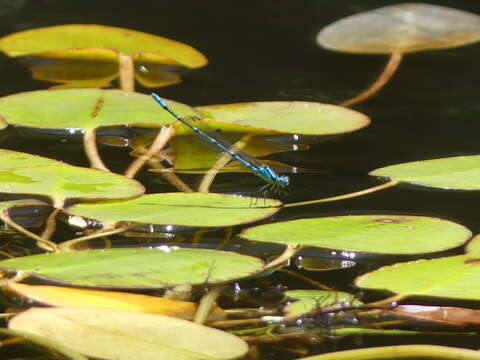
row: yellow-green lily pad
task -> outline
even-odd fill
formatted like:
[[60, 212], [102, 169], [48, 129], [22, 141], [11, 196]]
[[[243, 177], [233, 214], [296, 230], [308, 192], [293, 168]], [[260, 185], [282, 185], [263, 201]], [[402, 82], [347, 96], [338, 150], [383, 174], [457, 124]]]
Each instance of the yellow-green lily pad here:
[[264, 265], [261, 259], [232, 252], [204, 249], [193, 249], [163, 246], [145, 248], [121, 248], [78, 251], [36, 255], [16, 258], [0, 261], [0, 268], [31, 273], [36, 277], [46, 280], [76, 286], [87, 286], [91, 287], [144, 289], [161, 288], [184, 284], [220, 283], [250, 276], [260, 271]]
[[[63, 89], [59, 90], [45, 90], [20, 93], [0, 98], [0, 115], [8, 124], [37, 128], [60, 129], [76, 129], [91, 130], [103, 126], [107, 126], [131, 124], [156, 127], [173, 123], [175, 119], [159, 107], [148, 95], [118, 90], [84, 89]], [[195, 115], [198, 113], [188, 106], [171, 100], [166, 100], [168, 104], [174, 107], [183, 116]]]
[[51, 308], [32, 308], [18, 315], [9, 321], [9, 329], [19, 330], [39, 336], [46, 337], [72, 350], [96, 359], [127, 360], [151, 360], [155, 359], [170, 360], [225, 360], [242, 358], [248, 352], [248, 346], [245, 341], [232, 334], [185, 320], [166, 316], [136, 312], [86, 307], [63, 307]]
[[354, 131], [369, 125], [370, 119], [365, 115], [356, 111], [338, 106], [313, 102], [296, 101], [286, 102], [276, 101], [272, 102], [253, 102], [202, 106], [194, 108], [204, 117], [215, 121], [208, 123], [213, 127], [229, 132], [245, 132], [259, 134], [289, 133], [305, 135], [325, 135], [342, 133]]
[[289, 317], [296, 317], [309, 312], [315, 309], [336, 308], [341, 308], [344, 306], [360, 305], [363, 303], [356, 299], [354, 295], [349, 293], [339, 291], [327, 290], [290, 290], [283, 293], [288, 297], [297, 300], [288, 304], [284, 307], [283, 312]]
[[386, 266], [361, 276], [356, 279], [355, 284], [361, 288], [378, 289], [387, 290], [399, 294], [409, 296], [413, 295], [426, 296], [430, 296], [474, 300], [480, 300], [480, 288], [477, 281], [480, 277], [480, 259], [478, 254], [461, 255], [428, 260], [418, 260]]
[[127, 201], [90, 204], [78, 204], [66, 210], [70, 214], [94, 219], [109, 225], [114, 225], [121, 222], [134, 222], [150, 224], [169, 224], [185, 226], [209, 226], [213, 227], [224, 226], [231, 226], [260, 220], [273, 215], [281, 209], [281, 202], [273, 199], [259, 199], [212, 193], [176, 193], [149, 194]]
[[317, 44], [329, 49], [353, 53], [387, 54], [396, 53], [404, 53], [427, 50], [450, 48], [480, 41], [480, 16], [464, 11], [437, 5], [421, 3], [402, 3], [383, 7], [369, 11], [349, 16], [333, 23], [321, 30], [317, 37]]
[[55, 166], [42, 166], [22, 167], [6, 169], [0, 169], [0, 192], [7, 193], [41, 195], [49, 197], [53, 200], [54, 207], [63, 207], [65, 200], [70, 199], [85, 200], [116, 199], [125, 199], [139, 196], [144, 193], [144, 187], [138, 182], [120, 175], [97, 170], [67, 165], [59, 165]]
[[375, 176], [387, 177], [393, 180], [411, 183], [417, 185], [452, 190], [480, 190], [480, 155], [462, 156], [451, 157], [429, 160], [411, 162], [393, 165], [377, 169], [368, 174]]
[[138, 31], [102, 25], [90, 24], [70, 24], [26, 30], [8, 35], [0, 39], [0, 50], [11, 56], [20, 56], [58, 50], [85, 48], [110, 48], [121, 52], [127, 55], [132, 55], [138, 53], [148, 53], [150, 61], [156, 61], [161, 64], [165, 63], [166, 59], [190, 68], [197, 68], [206, 65], [207, 61], [204, 55], [189, 45], [159, 36]]
[[27, 153], [4, 149], [0, 149], [0, 170], [5, 169], [15, 168], [22, 167], [43, 166], [54, 165], [66, 165], [68, 164], [56, 160]]
[[339, 216], [319, 218], [301, 219], [262, 225], [246, 229], [240, 236], [250, 240], [288, 244], [292, 246], [299, 245], [360, 252], [395, 254], [417, 254], [441, 251], [462, 245], [471, 237], [472, 233], [462, 225], [439, 218], [404, 215], [353, 215], [351, 216]]

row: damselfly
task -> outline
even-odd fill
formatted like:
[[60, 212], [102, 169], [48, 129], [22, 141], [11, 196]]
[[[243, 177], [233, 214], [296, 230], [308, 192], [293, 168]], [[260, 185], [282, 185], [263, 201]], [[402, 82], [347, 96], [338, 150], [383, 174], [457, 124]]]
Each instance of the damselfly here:
[[208, 128], [206, 124], [201, 125], [202, 129], [201, 129], [193, 123], [202, 120], [197, 117], [187, 119], [182, 117], [172, 110], [161, 97], [154, 93], [150, 95], [168, 112], [178, 120], [187, 126], [204, 139], [228, 154], [233, 158], [238, 161], [260, 178], [268, 183], [260, 188], [260, 192], [267, 192], [271, 191], [275, 192], [279, 192], [283, 191], [285, 187], [289, 185], [289, 177], [285, 175], [279, 175], [269, 166], [260, 162], [250, 155], [234, 149], [230, 143], [218, 134], [214, 129]]

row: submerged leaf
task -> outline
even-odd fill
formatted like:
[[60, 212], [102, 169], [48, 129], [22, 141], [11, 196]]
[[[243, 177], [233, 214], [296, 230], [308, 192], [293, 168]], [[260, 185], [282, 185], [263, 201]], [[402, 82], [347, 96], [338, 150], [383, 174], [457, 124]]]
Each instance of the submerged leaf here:
[[404, 3], [384, 7], [350, 16], [335, 22], [322, 29], [317, 37], [317, 43], [325, 48], [340, 51], [355, 53], [385, 54], [396, 53], [405, 53], [417, 51], [450, 48], [480, 41], [480, 16], [464, 11], [436, 5], [420, 3]]
[[201, 249], [187, 249], [175, 247], [160, 246], [149, 248], [121, 248], [67, 252], [29, 256], [0, 261], [0, 268], [32, 273], [37, 277], [76, 286], [86, 286], [108, 288], [146, 289], [170, 287], [181, 284], [220, 283], [249, 276], [259, 272], [263, 268], [264, 264], [261, 260], [253, 257], [225, 251]]
[[33, 308], [24, 312], [10, 320], [9, 329], [20, 330], [47, 337], [76, 351], [91, 357], [106, 359], [125, 360], [161, 360], [236, 359], [245, 355], [249, 346], [242, 340], [234, 335], [188, 321], [165, 316], [106, 309], [83, 307], [64, 308]]
[[[193, 320], [197, 307], [196, 303], [146, 295], [133, 293], [97, 290], [55, 286], [41, 285], [27, 285], [6, 280], [2, 286], [3, 290], [28, 300], [50, 306], [63, 307], [75, 306], [86, 307], [106, 308], [119, 310], [151, 313], [165, 315], [188, 320]], [[207, 319], [207, 321], [220, 320], [224, 319], [226, 316], [223, 310], [216, 306]]]
[[368, 174], [375, 176], [387, 177], [393, 180], [405, 182], [423, 186], [456, 190], [480, 190], [480, 155], [472, 156], [461, 156], [442, 158], [437, 159], [411, 162], [393, 165], [377, 169]]
[[358, 277], [354, 283], [361, 288], [382, 289], [406, 296], [415, 295], [475, 300], [480, 300], [480, 289], [478, 286], [478, 280], [480, 277], [480, 259], [474, 254], [447, 257], [429, 260], [419, 260], [386, 266]]
[[114, 225], [120, 222], [136, 222], [150, 224], [169, 224], [187, 226], [231, 226], [260, 220], [272, 215], [280, 210], [281, 202], [271, 199], [256, 199], [231, 195], [211, 193], [177, 193], [148, 194], [129, 201], [94, 204], [77, 204], [67, 210], [69, 214], [95, 219], [106, 224]]
[[294, 220], [257, 226], [245, 230], [241, 236], [250, 240], [280, 243], [292, 245], [310, 246], [342, 250], [392, 254], [416, 254], [440, 251], [459, 246], [467, 241], [471, 236], [471, 232], [461, 225], [440, 218], [402, 215], [353, 215], [351, 216], [342, 216]]

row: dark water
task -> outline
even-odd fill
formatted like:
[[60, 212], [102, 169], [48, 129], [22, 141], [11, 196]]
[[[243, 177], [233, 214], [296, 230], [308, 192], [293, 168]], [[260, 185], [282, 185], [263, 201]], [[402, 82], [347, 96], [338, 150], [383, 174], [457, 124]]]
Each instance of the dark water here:
[[[385, 56], [336, 53], [318, 47], [315, 42], [316, 33], [327, 24], [351, 14], [401, 2], [383, 0], [357, 1], [304, 0], [206, 1], [167, 0], [127, 2], [112, 1], [34, 0], [28, 1], [0, 1], [0, 36], [24, 29], [70, 23], [94, 23], [135, 29], [167, 37], [190, 44], [206, 54], [210, 62], [208, 67], [192, 72], [182, 84], [160, 89], [162, 96], [195, 106], [222, 103], [277, 100], [300, 100], [339, 103], [365, 88], [378, 74], [387, 60]], [[479, 66], [480, 44], [465, 47], [407, 55], [399, 70], [381, 94], [353, 108], [372, 117], [372, 124], [366, 129], [315, 144], [310, 151], [282, 155], [279, 159], [305, 167], [329, 170], [332, 174], [312, 173], [293, 175], [289, 202], [319, 198], [357, 190], [379, 183], [366, 175], [370, 170], [389, 164], [439, 157], [479, 153], [480, 110], [479, 97], [480, 71]], [[468, 226], [475, 234], [480, 230], [478, 211], [480, 192], [455, 192], [429, 191], [409, 186], [402, 186], [356, 199], [285, 210], [277, 219], [323, 216], [332, 214], [383, 213], [427, 214], [449, 219]], [[0, 95], [45, 88], [47, 84], [31, 80], [29, 72], [16, 60], [2, 57], [0, 61]], [[53, 153], [42, 142], [10, 140], [3, 146], [47, 155]], [[480, 2], [473, 0], [435, 0], [430, 2], [480, 14]], [[225, 183], [217, 185], [217, 191], [235, 191], [234, 177], [224, 176]], [[80, 164], [86, 163], [79, 147], [75, 152], [66, 150], [65, 154]]]

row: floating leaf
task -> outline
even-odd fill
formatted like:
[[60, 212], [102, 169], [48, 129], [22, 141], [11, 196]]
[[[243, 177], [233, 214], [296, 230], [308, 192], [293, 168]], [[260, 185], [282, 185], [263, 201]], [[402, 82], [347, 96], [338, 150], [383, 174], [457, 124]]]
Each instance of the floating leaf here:
[[95, 219], [106, 224], [114, 225], [119, 222], [135, 222], [151, 224], [170, 224], [188, 226], [231, 226], [260, 220], [272, 215], [280, 210], [281, 202], [271, 199], [253, 199], [249, 197], [243, 197], [212, 193], [175, 193], [150, 194], [127, 201], [98, 204], [77, 204], [67, 210], [69, 214]]
[[127, 288], [144, 289], [170, 287], [180, 284], [218, 283], [249, 276], [260, 271], [264, 264], [260, 259], [231, 252], [203, 249], [186, 249], [175, 247], [160, 246], [149, 248], [125, 248], [79, 251], [37, 255], [17, 258], [0, 261], [0, 268], [28, 272], [32, 272], [35, 276], [54, 281], [79, 286], [87, 286], [109, 288]]
[[403, 54], [416, 51], [450, 48], [475, 42], [480, 40], [480, 16], [463, 11], [435, 5], [418, 3], [404, 3], [384, 7], [344, 18], [322, 29], [317, 36], [317, 43], [328, 49], [353, 53], [370, 54], [391, 54], [390, 58], [380, 76], [365, 90], [354, 97], [342, 102], [341, 106], [349, 106], [363, 101], [379, 92], [391, 78], [400, 65]]
[[64, 308], [33, 308], [24, 312], [10, 320], [9, 329], [20, 330], [46, 337], [66, 346], [73, 350], [91, 357], [104, 359], [127, 360], [135, 359], [140, 360], [162, 360], [236, 359], [245, 355], [248, 350], [248, 345], [241, 339], [231, 334], [184, 320], [165, 316], [107, 309], [68, 307]]
[[386, 266], [374, 271], [361, 276], [356, 279], [356, 285], [363, 288], [371, 288], [388, 290], [398, 294], [409, 295], [435, 296], [440, 297], [476, 300], [480, 300], [480, 289], [478, 286], [478, 280], [480, 277], [480, 258], [475, 257], [475, 253], [471, 255], [462, 255], [429, 260], [419, 260]]
[[[75, 306], [103, 308], [159, 314], [189, 320], [193, 319], [196, 311], [197, 305], [196, 303], [145, 295], [141, 294], [76, 288], [44, 285], [27, 285], [6, 280], [2, 286], [3, 290], [34, 302], [50, 306], [63, 307]], [[215, 307], [207, 319], [209, 321], [224, 319], [226, 315], [222, 309]]]
[[480, 254], [480, 235], [476, 235], [470, 240], [466, 246], [466, 252], [470, 254]]
[[13, 168], [24, 167], [40, 166], [55, 165], [68, 165], [65, 163], [52, 159], [30, 154], [26, 153], [3, 149], [0, 149], [0, 170]]
[[384, 312], [398, 316], [407, 317], [414, 320], [421, 321], [427, 321], [434, 322], [438, 324], [459, 326], [480, 325], [480, 311], [476, 310], [458, 307], [433, 306], [417, 305], [400, 305], [390, 310], [384, 310]]
[[431, 345], [399, 345], [395, 346], [375, 347], [360, 349], [348, 350], [312, 356], [296, 359], [299, 360], [381, 360], [423, 359], [440, 360], [480, 360], [480, 352], [461, 348]]
[[394, 53], [404, 53], [417, 51], [450, 48], [480, 41], [480, 16], [464, 11], [436, 5], [419, 3], [404, 3], [384, 7], [353, 15], [340, 20], [322, 29], [317, 37], [318, 44], [326, 48], [334, 50], [355, 53], [387, 54]]
[[[65, 89], [61, 90], [45, 90], [20, 93], [0, 98], [0, 115], [10, 124], [37, 128], [60, 129], [76, 129], [91, 130], [103, 126], [107, 126], [133, 124], [156, 127], [173, 123], [175, 119], [159, 107], [148, 95], [117, 90], [83, 89]], [[183, 116], [196, 115], [195, 111], [188, 106], [174, 101], [167, 100], [168, 104], [172, 106]]]
[[87, 357], [74, 352], [67, 346], [62, 345], [48, 338], [48, 336], [41, 336], [33, 334], [19, 330], [14, 330], [10, 329], [0, 328], [0, 334], [12, 337], [19, 337], [24, 339], [29, 342], [42, 347], [51, 354], [53, 349], [58, 353], [63, 355], [65, 358], [73, 360], [88, 360]]
[[47, 196], [53, 199], [55, 206], [62, 207], [65, 199], [88, 199], [92, 200], [107, 199], [123, 199], [137, 197], [144, 193], [144, 187], [138, 182], [120, 175], [109, 173], [103, 171], [67, 165], [59, 166], [41, 166], [23, 167], [0, 170], [0, 192], [6, 193], [27, 194], [31, 194]]
[[345, 292], [321, 290], [291, 290], [285, 292], [285, 295], [291, 298], [298, 300], [287, 305], [283, 310], [287, 317], [296, 317], [315, 309], [330, 308], [341, 308], [345, 305], [351, 306], [352, 305], [361, 305], [362, 303], [356, 299], [354, 295]]
[[402, 215], [355, 215], [293, 220], [257, 226], [245, 230], [241, 236], [250, 240], [259, 241], [281, 243], [292, 245], [311, 246], [342, 250], [392, 254], [416, 254], [440, 251], [459, 246], [467, 241], [471, 236], [471, 232], [466, 228], [458, 224], [438, 218]]
[[157, 63], [163, 64], [167, 62], [180, 64], [187, 67], [194, 68], [205, 66], [207, 62], [205, 56], [192, 47], [180, 42], [147, 33], [115, 27], [91, 24], [71, 24], [26, 30], [8, 35], [0, 39], [0, 50], [11, 56], [19, 56], [59, 50], [85, 48], [108, 48], [116, 50], [128, 55], [132, 55], [136, 53], [147, 53], [151, 62], [156, 60]]
[[358, 112], [338, 106], [313, 102], [292, 101], [288, 102], [253, 102], [217, 105], [211, 105], [194, 108], [201, 113], [203, 117], [216, 121], [207, 123], [213, 127], [230, 132], [244, 132], [260, 134], [291, 133], [305, 135], [323, 135], [343, 133], [358, 130], [368, 125], [371, 121], [367, 116]]
[[387, 177], [393, 180], [411, 183], [418, 185], [445, 189], [472, 190], [480, 190], [480, 154], [473, 156], [461, 156], [442, 158], [430, 160], [409, 162], [385, 167], [377, 169], [368, 174], [375, 176]]

